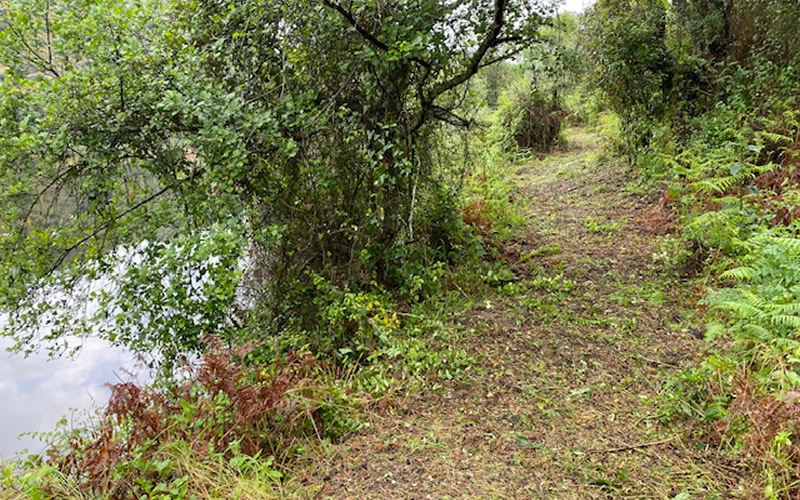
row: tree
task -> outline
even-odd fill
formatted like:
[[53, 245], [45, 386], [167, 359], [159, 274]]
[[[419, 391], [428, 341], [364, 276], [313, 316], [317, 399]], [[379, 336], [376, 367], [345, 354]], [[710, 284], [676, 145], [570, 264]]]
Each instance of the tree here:
[[587, 14], [583, 31], [590, 65], [589, 72], [593, 85], [604, 95], [611, 109], [621, 117], [625, 128], [628, 152], [633, 154], [648, 144], [649, 125], [640, 122], [663, 118], [668, 109], [666, 98], [672, 82], [675, 61], [667, 46], [667, 3], [661, 0], [599, 0]]
[[[415, 230], [414, 212], [436, 192], [435, 166], [428, 152], [441, 123], [463, 127], [471, 122], [458, 114], [463, 86], [480, 69], [522, 51], [548, 13], [540, 4], [519, 0], [298, 0], [290, 3], [229, 0], [126, 1], [94, 0], [18, 0], [3, 2], [0, 62], [6, 69], [0, 89], [0, 309], [15, 311], [7, 331], [24, 344], [33, 341], [32, 328], [42, 319], [51, 320], [51, 339], [102, 325], [110, 339], [140, 349], [169, 352], [196, 347], [200, 332], [233, 335], [237, 321], [234, 305], [239, 275], [235, 265], [246, 248], [256, 276], [257, 300], [268, 306], [277, 325], [298, 317], [307, 317], [312, 275], [321, 275], [344, 286], [360, 287], [376, 281], [391, 287], [394, 249], [411, 245], [432, 245], [437, 237]], [[44, 298], [82, 288], [97, 314], [80, 324]], [[87, 283], [86, 278], [101, 276], [117, 284], [100, 292]]]

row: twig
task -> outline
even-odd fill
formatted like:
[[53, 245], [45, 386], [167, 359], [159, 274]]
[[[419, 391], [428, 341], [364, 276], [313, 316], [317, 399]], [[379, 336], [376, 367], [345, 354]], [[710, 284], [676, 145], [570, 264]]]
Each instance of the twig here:
[[469, 297], [460, 286], [457, 285], [459, 284], [454, 283], [453, 284], [458, 291], [466, 298], [470, 298]]
[[561, 194], [561, 195], [570, 193], [576, 190], [587, 186], [584, 184], [580, 184], [575, 186], [574, 186], [559, 193], [557, 194]]
[[673, 437], [668, 438], [664, 439], [658, 441], [648, 442], [622, 446], [620, 447], [603, 450], [598, 450], [598, 452], [605, 453], [613, 453], [615, 452], [632, 450], [661, 445], [673, 441]]
[[105, 230], [109, 228], [112, 224], [143, 206], [156, 199], [163, 194], [180, 185], [184, 181], [179, 181], [167, 186], [138, 203], [109, 219], [101, 224], [91, 232], [69, 247], [61, 252], [61, 253], [45, 275], [50, 275], [57, 270], [66, 259], [71, 252], [98, 235]]

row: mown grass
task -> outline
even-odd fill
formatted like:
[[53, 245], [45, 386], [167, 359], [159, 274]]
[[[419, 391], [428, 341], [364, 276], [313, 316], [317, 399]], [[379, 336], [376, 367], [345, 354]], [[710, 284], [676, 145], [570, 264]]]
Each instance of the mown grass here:
[[[370, 425], [345, 442], [320, 446], [293, 483], [325, 497], [411, 498], [416, 496], [455, 497], [613, 498], [640, 495], [669, 499], [679, 494], [721, 499], [745, 488], [746, 480], [717, 467], [718, 456], [694, 449], [691, 437], [661, 424], [656, 403], [664, 380], [694, 360], [700, 344], [670, 317], [678, 311], [685, 319], [683, 300], [693, 286], [661, 275], [651, 256], [660, 238], [639, 226], [637, 216], [647, 208], [643, 200], [619, 188], [585, 196], [599, 179], [610, 186], [624, 186], [629, 180], [612, 165], [597, 163], [582, 142], [594, 137], [577, 130], [577, 148], [516, 167], [514, 196], [525, 209], [526, 227], [507, 242], [505, 253], [513, 278], [489, 280], [496, 285], [458, 318], [466, 327], [458, 341], [477, 362], [461, 379], [444, 383], [434, 391], [409, 394], [370, 414]], [[588, 211], [626, 226], [619, 234], [592, 231], [583, 224]], [[578, 169], [581, 175], [563, 172]]]

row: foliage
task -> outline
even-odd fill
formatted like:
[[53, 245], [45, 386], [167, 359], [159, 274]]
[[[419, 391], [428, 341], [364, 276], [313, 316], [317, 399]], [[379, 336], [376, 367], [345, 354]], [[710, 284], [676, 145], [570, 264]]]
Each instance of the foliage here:
[[[196, 498], [223, 499], [234, 498], [278, 498], [280, 473], [271, 459], [241, 454], [234, 445], [231, 450], [219, 452], [211, 450], [201, 457], [186, 443], [179, 441], [166, 446], [153, 455], [152, 462], [139, 461], [131, 467], [137, 474], [142, 473], [150, 479], [140, 478], [136, 490], [147, 494], [150, 498], [173, 499]], [[44, 465], [36, 468], [19, 477], [9, 468], [0, 489], [5, 498], [13, 499], [46, 498], [60, 498], [74, 500], [97, 497], [80, 488], [69, 478], [59, 473], [55, 468]]]
[[223, 347], [217, 338], [208, 340], [210, 347], [198, 368], [190, 370], [185, 380], [162, 391], [139, 387], [130, 382], [112, 385], [112, 394], [104, 415], [95, 427], [55, 435], [57, 439], [49, 449], [47, 462], [31, 469], [18, 479], [7, 477], [5, 487], [34, 496], [32, 488], [48, 498], [68, 492], [72, 495], [97, 496], [122, 499], [156, 495], [165, 498], [189, 498], [191, 493], [208, 486], [219, 492], [229, 486], [223, 482], [218, 486], [193, 484], [191, 467], [206, 467], [220, 471], [220, 480], [233, 473], [236, 477], [236, 488], [248, 486], [255, 476], [274, 484], [282, 475], [274, 469], [272, 459], [257, 460], [261, 453], [270, 449], [274, 455], [288, 451], [280, 442], [288, 427], [310, 431], [324, 424], [314, 422], [314, 414], [320, 408], [307, 405], [309, 399], [299, 397], [313, 389], [310, 383], [311, 360], [306, 356], [291, 354], [283, 364], [275, 364], [272, 369], [247, 367], [243, 362], [248, 353], [246, 348], [232, 349]]
[[746, 360], [759, 386], [773, 392], [792, 390], [800, 384], [798, 357], [800, 345], [795, 338], [800, 327], [800, 268], [797, 264], [800, 254], [800, 239], [777, 236], [768, 232], [764, 232], [743, 243], [747, 250], [737, 266], [726, 271], [720, 278], [737, 280], [737, 286], [716, 291], [707, 301], [710, 305], [728, 316], [727, 328], [735, 337], [736, 347], [742, 351], [740, 358]]
[[793, 397], [798, 381], [797, 351], [798, 315], [798, 192], [796, 147], [800, 138], [797, 60], [796, 4], [779, 0], [683, 0], [673, 2], [600, 1], [585, 19], [584, 30], [594, 85], [621, 120], [620, 148], [663, 192], [658, 208], [680, 222], [680, 233], [669, 237], [655, 256], [662, 263], [681, 265], [683, 277], [702, 272], [710, 289], [700, 304], [708, 309], [705, 336], [717, 349], [698, 367], [688, 369], [664, 388], [665, 418], [697, 418], [716, 423], [710, 435], [738, 450], [751, 454], [765, 472], [764, 487], [769, 497], [782, 498], [795, 494], [798, 457], [791, 444], [796, 410]]
[[534, 152], [543, 153], [550, 152], [560, 140], [562, 113], [557, 104], [552, 103], [543, 97], [540, 92], [534, 89], [524, 87], [519, 84], [508, 89], [501, 98], [497, 113], [502, 132], [506, 136], [503, 141], [508, 147], [525, 152]]
[[[558, 13], [537, 31], [537, 42], [523, 50], [519, 64], [494, 67], [481, 74], [485, 87], [486, 99], [494, 113], [488, 117], [494, 142], [501, 144], [508, 154], [547, 153], [562, 142], [561, 130], [564, 117], [584, 111], [583, 105], [576, 105], [567, 109], [565, 103], [567, 99], [580, 100], [580, 94], [577, 90], [585, 70], [584, 57], [579, 49], [578, 22], [576, 15], [568, 13]], [[506, 83], [503, 92], [497, 92], [497, 84], [500, 80]]]
[[580, 49], [580, 41], [578, 29], [578, 18], [572, 13], [558, 13], [550, 23], [539, 29], [538, 36], [538, 43], [530, 46], [523, 54], [523, 64], [531, 80], [531, 88], [540, 94], [540, 98], [549, 100], [552, 107], [562, 107], [562, 102], [567, 96], [578, 95], [575, 91], [585, 75], [586, 58]]
[[[318, 314], [310, 308], [314, 274], [343, 287], [367, 288], [374, 282], [392, 287], [395, 250], [408, 245], [436, 247], [442, 239], [416, 220], [431, 203], [441, 203], [437, 164], [430, 153], [444, 123], [460, 127], [471, 123], [458, 114], [465, 85], [480, 68], [509, 56], [530, 40], [548, 11], [540, 5], [510, 0], [447, 3], [440, 0], [338, 3], [333, 0], [296, 2], [292, 5], [206, 1], [136, 2], [11, 0], [2, 5], [0, 110], [1, 262], [0, 307], [28, 317], [11, 324], [7, 334], [23, 336], [34, 319], [51, 313], [60, 327], [51, 334], [61, 339], [73, 326], [58, 310], [36, 301], [40, 291], [56, 285], [67, 294], [116, 253], [148, 243], [158, 254], [136, 265], [150, 269], [120, 275], [119, 294], [139, 293], [147, 280], [178, 288], [186, 284], [170, 275], [175, 266], [157, 267], [174, 237], [200, 239], [216, 225], [235, 227], [248, 244], [255, 300], [278, 328], [297, 321], [311, 329]], [[202, 251], [219, 259], [235, 274], [208, 278], [225, 289], [224, 299], [206, 305], [206, 317], [195, 327], [230, 316], [230, 284], [238, 279], [232, 262], [245, 246], [214, 238], [206, 242], [221, 245]], [[197, 316], [195, 300], [180, 308], [179, 289], [152, 292], [173, 298], [161, 310], [137, 312], [141, 317]], [[199, 337], [170, 322], [163, 328], [191, 350]], [[163, 334], [146, 329], [137, 331], [146, 341], [135, 348], [161, 347]], [[176, 258], [192, 268], [187, 274], [207, 272], [200, 261], [184, 256]], [[130, 340], [128, 333], [115, 333], [115, 340]], [[155, 305], [151, 299], [134, 305]]]
[[[798, 229], [795, 212], [798, 184], [794, 177], [794, 161], [786, 145], [794, 142], [796, 127], [784, 117], [758, 118], [750, 106], [735, 101], [697, 118], [704, 128], [694, 134], [681, 153], [663, 156], [666, 174], [684, 222], [683, 235], [689, 249], [707, 265], [707, 272], [719, 282], [702, 303], [709, 307], [706, 337], [715, 342], [725, 341], [725, 348], [704, 362], [703, 375], [676, 389], [675, 399], [686, 399], [688, 393], [697, 393], [695, 414], [717, 422], [715, 429], [724, 442], [753, 454], [765, 472], [765, 489], [773, 492], [775, 499], [791, 494], [797, 475], [797, 456], [790, 446], [772, 446], [774, 440], [793, 432], [794, 405], [783, 400], [785, 394], [794, 393], [798, 382], [797, 351], [798, 311]], [[750, 81], [748, 86], [761, 84]]]
[[622, 118], [627, 152], [635, 151], [647, 145], [648, 139], [644, 132], [648, 127], [638, 122], [658, 120], [666, 114], [665, 92], [670, 83], [670, 73], [675, 62], [666, 45], [666, 35], [667, 9], [665, 3], [658, 0], [635, 1], [625, 0], [601, 0], [595, 5], [585, 21], [583, 31], [587, 56], [590, 63], [589, 77], [593, 86], [601, 91], [610, 108]]
[[[507, 284], [510, 271], [500, 262], [487, 262], [481, 252], [459, 252], [470, 259], [449, 267], [440, 262], [429, 267], [412, 267], [410, 258], [401, 274], [407, 277], [404, 285], [393, 293], [342, 289], [321, 276], [314, 277], [319, 326], [311, 332], [288, 327], [274, 343], [254, 344], [229, 348], [204, 338], [203, 343], [212, 347], [201, 367], [160, 389], [124, 384], [115, 387], [108, 415], [93, 427], [59, 431], [43, 436], [52, 447], [51, 460], [10, 465], [0, 493], [26, 499], [35, 495], [75, 498], [111, 495], [113, 489], [131, 487], [131, 491], [168, 498], [226, 498], [238, 494], [258, 498], [274, 496], [283, 479], [275, 471], [284, 471], [317, 439], [340, 439], [364, 426], [363, 409], [393, 392], [433, 386], [459, 377], [475, 363], [457, 341], [458, 330], [451, 317], [472, 305], [463, 295], [467, 289], [474, 298]], [[493, 169], [487, 163], [484, 170], [463, 180], [470, 199], [485, 199], [509, 219], [495, 218], [494, 210], [486, 215], [491, 230], [486, 237], [499, 242], [510, 234], [514, 208], [509, 199], [511, 170]], [[284, 391], [275, 384], [290, 373], [295, 365], [302, 375]], [[76, 473], [80, 470], [94, 470], [99, 474], [90, 489]], [[484, 248], [456, 212], [469, 244]], [[281, 353], [313, 350], [316, 360]]]
[[[269, 2], [5, 0], [0, 4], [0, 310], [12, 313], [5, 330], [24, 352], [44, 345], [56, 352], [75, 347], [75, 338], [92, 333], [147, 355], [167, 376], [153, 386], [115, 385], [105, 415], [87, 428], [54, 432], [48, 458], [33, 458], [6, 470], [0, 492], [19, 497], [200, 498], [270, 497], [279, 488], [285, 466], [313, 440], [339, 439], [362, 427], [364, 403], [397, 391], [458, 378], [473, 362], [459, 342], [452, 315], [483, 293], [517, 294], [516, 277], [501, 260], [499, 246], [510, 237], [520, 219], [506, 165], [514, 158], [497, 143], [496, 129], [475, 127], [493, 111], [483, 106], [483, 95], [501, 97], [517, 74], [516, 62], [503, 62], [525, 49], [527, 75], [543, 60], [553, 81], [570, 58], [543, 27], [551, 10], [544, 2], [509, 0], [387, 0]], [[532, 136], [544, 118], [551, 147], [559, 132], [550, 119], [560, 111], [534, 94], [525, 95], [521, 130]], [[561, 290], [575, 285], [561, 277], [533, 282], [541, 290]], [[184, 358], [201, 360], [198, 367], [180, 372]], [[480, 71], [484, 87], [472, 81]]]

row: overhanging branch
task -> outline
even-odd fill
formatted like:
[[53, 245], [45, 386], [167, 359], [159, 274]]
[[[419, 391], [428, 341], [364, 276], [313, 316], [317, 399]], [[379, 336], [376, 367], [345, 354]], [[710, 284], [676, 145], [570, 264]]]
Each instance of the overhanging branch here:
[[437, 111], [435, 102], [438, 97], [466, 82], [476, 74], [482, 66], [483, 61], [490, 49], [506, 43], [521, 41], [521, 37], [516, 36], [500, 37], [501, 33], [505, 24], [505, 13], [507, 6], [507, 0], [495, 0], [491, 25], [483, 40], [470, 58], [468, 64], [461, 72], [449, 79], [444, 81], [437, 85], [428, 93], [421, 93], [420, 100], [420, 112], [412, 128], [412, 132], [420, 129], [428, 119], [433, 118], [442, 119], [441, 111]]
[[475, 124], [475, 121], [471, 119], [465, 118], [456, 114], [451, 110], [438, 106], [434, 105], [433, 110], [434, 118], [450, 124], [457, 127], [464, 128], [469, 128]]
[[388, 51], [388, 46], [359, 24], [351, 12], [343, 7], [338, 3], [331, 0], [323, 0], [323, 3], [328, 7], [336, 11], [366, 40], [376, 47], [383, 51]]
[[[323, 4], [339, 13], [365, 40], [375, 47], [385, 52], [389, 50], [389, 46], [380, 40], [376, 36], [359, 24], [354, 15], [348, 10], [338, 3], [332, 0], [323, 0]], [[430, 68], [430, 63], [418, 57], [414, 56], [408, 59], [426, 68]]]
[[142, 207], [150, 203], [179, 185], [184, 181], [179, 181], [164, 187], [141, 201], [102, 223], [88, 234], [69, 247], [63, 250], [57, 257], [47, 273], [49, 276], [59, 268], [70, 254], [81, 246], [102, 233], [120, 219], [132, 213]]
[[[495, 0], [494, 5], [493, 21], [486, 36], [470, 59], [469, 63], [465, 69], [460, 73], [436, 86], [426, 98], [431, 103], [439, 96], [452, 89], [464, 83], [477, 73], [480, 67], [482, 61], [490, 49], [504, 42], [500, 35], [505, 23], [504, 19], [507, 0]], [[507, 37], [508, 41], [513, 38]]]

